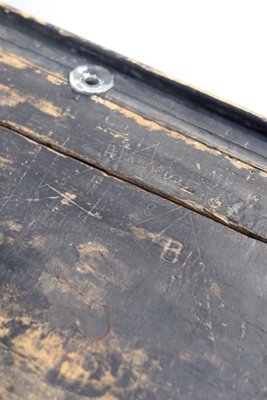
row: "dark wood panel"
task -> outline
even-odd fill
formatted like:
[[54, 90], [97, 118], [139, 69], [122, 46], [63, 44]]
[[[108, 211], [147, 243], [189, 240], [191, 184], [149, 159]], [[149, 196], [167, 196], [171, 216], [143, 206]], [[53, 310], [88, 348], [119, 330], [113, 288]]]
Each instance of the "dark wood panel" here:
[[[266, 134], [267, 124], [265, 118], [211, 96], [178, 80], [175, 80], [162, 73], [142, 64], [137, 61], [129, 59], [110, 50], [101, 47], [80, 37], [74, 35], [59, 28], [52, 26], [44, 21], [37, 20], [23, 12], [15, 10], [8, 6], [3, 5], [0, 9], [1, 29], [1, 37], [12, 42], [17, 43], [26, 50], [30, 49], [39, 54], [43, 54], [46, 59], [55, 60], [61, 63], [69, 66], [72, 60], [92, 60], [95, 62], [104, 64], [109, 68], [115, 71], [120, 78], [127, 78], [126, 83], [133, 83], [140, 85], [144, 84], [154, 94], [158, 93], [152, 89], [160, 89], [160, 103], [169, 97], [176, 101], [183, 100], [193, 108], [209, 116], [209, 110], [213, 111], [210, 115], [219, 117], [224, 116], [227, 118], [218, 119], [223, 122], [236, 121], [238, 126], [249, 127]], [[156, 98], [152, 103], [153, 107], [157, 105]], [[134, 89], [134, 85], [132, 84], [130, 88]], [[127, 93], [124, 89], [122, 93]]]
[[46, 68], [48, 64], [52, 71], [68, 75], [69, 70], [80, 64], [89, 63], [96, 63], [109, 68], [115, 77], [116, 84], [114, 88], [103, 96], [121, 105], [159, 122], [217, 148], [221, 149], [228, 154], [237, 154], [244, 159], [249, 160], [255, 165], [265, 168], [267, 147], [266, 138], [267, 127], [266, 120], [254, 117], [244, 112], [182, 84], [176, 82], [143, 67], [136, 62], [132, 62], [114, 53], [58, 29], [20, 15], [4, 8], [0, 8], [0, 43], [4, 48], [15, 49], [15, 53], [25, 56], [35, 63]]
[[65, 76], [55, 75], [29, 64], [21, 58], [2, 51], [1, 60], [1, 104], [0, 119], [6, 125], [36, 139], [54, 145], [59, 144], [64, 151], [73, 153], [89, 162], [122, 176], [126, 179], [169, 197], [174, 201], [217, 219], [247, 234], [252, 235], [266, 241], [267, 235], [267, 176], [265, 172], [194, 140], [189, 138], [174, 130], [165, 128], [156, 123], [103, 98], [95, 96], [90, 97], [79, 95], [71, 90]]
[[246, 400], [266, 398], [267, 321], [266, 314], [266, 268], [267, 248], [265, 244], [240, 234], [222, 225], [134, 186], [120, 181], [82, 163], [43, 147], [7, 130], [1, 129], [0, 208], [1, 233], [0, 304], [0, 392], [3, 399], [77, 399], [81, 398], [121, 399], [151, 399]]

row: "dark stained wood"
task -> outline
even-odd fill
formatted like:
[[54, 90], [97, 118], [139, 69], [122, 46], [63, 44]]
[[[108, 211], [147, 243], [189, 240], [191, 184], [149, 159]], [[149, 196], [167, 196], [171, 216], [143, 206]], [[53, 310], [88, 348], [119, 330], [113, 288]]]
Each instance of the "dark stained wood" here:
[[94, 398], [111, 400], [146, 399], [250, 400], [266, 398], [267, 321], [266, 314], [266, 269], [267, 247], [264, 243], [244, 236], [222, 225], [134, 186], [118, 180], [82, 163], [30, 141], [15, 133], [1, 128], [0, 209], [1, 231], [0, 306], [0, 393], [3, 399], [71, 399]]
[[[25, 15], [0, 6], [0, 183], [0, 400], [81, 400], [85, 398], [107, 400], [267, 400], [267, 245], [267, 137], [266, 120], [231, 106], [147, 68]], [[68, 74], [72, 68], [85, 63], [99, 64], [109, 69], [114, 76], [115, 87], [102, 96], [87, 97], [73, 92], [68, 84]]]
[[[24, 52], [29, 50], [32, 56], [41, 56], [45, 64], [56, 61], [57, 68], [76, 66], [77, 61], [82, 62], [89, 61], [105, 65], [113, 71], [116, 77], [118, 90], [125, 94], [129, 88], [134, 96], [144, 102], [144, 92], [148, 90], [151, 96], [146, 98], [145, 105], [151, 104], [154, 108], [159, 108], [166, 113], [166, 105], [168, 112], [171, 104], [175, 105], [175, 117], [179, 117], [183, 120], [189, 115], [196, 125], [205, 121], [214, 133], [225, 138], [225, 124], [232, 130], [228, 133], [229, 139], [244, 144], [240, 135], [244, 136], [248, 132], [244, 129], [240, 130], [240, 126], [251, 128], [266, 135], [267, 125], [266, 118], [254, 114], [248, 111], [224, 102], [182, 82], [175, 80], [136, 61], [131, 60], [112, 51], [103, 48], [63, 30], [50, 25], [44, 21], [36, 20], [25, 13], [15, 10], [8, 6], [1, 6], [0, 11], [1, 24], [0, 35], [4, 41], [18, 44]], [[236, 121], [238, 124], [228, 125], [230, 121]], [[251, 139], [249, 144], [244, 146], [254, 145]], [[204, 119], [198, 114], [206, 114]], [[213, 124], [215, 115], [217, 124]], [[124, 105], [128, 100], [124, 97]], [[138, 92], [138, 87], [143, 89]], [[222, 122], [222, 127], [218, 122]]]
[[118, 105], [111, 101], [98, 96], [81, 96], [71, 90], [66, 77], [43, 70], [4, 50], [1, 56], [1, 104], [0, 117], [2, 124], [44, 143], [54, 146], [60, 145], [63, 152], [75, 152], [75, 156], [100, 167], [155, 192], [159, 192], [175, 202], [216, 219], [244, 233], [267, 241], [267, 170], [255, 168], [250, 164], [233, 157], [169, 128], [165, 128], [157, 123]]
[[[109, 51], [105, 50], [61, 30], [47, 25], [42, 25], [29, 17], [25, 20], [17, 13], [8, 9], [0, 7], [0, 45], [26, 58], [32, 62], [50, 70], [67, 76], [70, 70], [79, 64], [90, 63], [97, 63], [109, 68], [114, 75], [116, 82], [115, 87], [104, 96], [151, 119], [167, 125], [214, 147], [222, 150], [228, 154], [238, 155], [252, 162], [256, 165], [265, 168], [267, 147], [266, 138], [267, 124], [264, 120], [256, 117], [206, 95], [186, 86], [157, 75], [156, 79], [152, 79], [153, 74], [151, 70], [143, 76], [145, 72], [144, 65], [141, 71], [138, 63], [129, 61]], [[238, 121], [233, 123], [232, 118]], [[216, 113], [208, 110], [214, 109]], [[168, 85], [169, 90], [165, 91]], [[34, 41], [32, 36], [34, 32]]]
[[[171, 128], [220, 150], [227, 154], [237, 156], [260, 168], [266, 168], [266, 154], [267, 150], [266, 135], [255, 130], [240, 125], [218, 115], [207, 111], [199, 105], [192, 104], [181, 98], [181, 94], [171, 95], [165, 92], [163, 96], [161, 91], [150, 85], [147, 78], [148, 84], [121, 73], [112, 67], [110, 71], [114, 74], [116, 86], [102, 97], [110, 100], [123, 107], [139, 113], [149, 119]], [[67, 77], [70, 70], [78, 65], [88, 63], [106, 65], [93, 57], [81, 55], [76, 49], [69, 46], [67, 51], [56, 45], [52, 42], [43, 42], [43, 34], [39, 40], [35, 37], [35, 41], [29, 40], [30, 36], [28, 31], [21, 37], [20, 32], [10, 26], [6, 29], [0, 23], [0, 46], [24, 58], [33, 64], [48, 70], [52, 73]], [[4, 22], [9, 20], [5, 18]]]

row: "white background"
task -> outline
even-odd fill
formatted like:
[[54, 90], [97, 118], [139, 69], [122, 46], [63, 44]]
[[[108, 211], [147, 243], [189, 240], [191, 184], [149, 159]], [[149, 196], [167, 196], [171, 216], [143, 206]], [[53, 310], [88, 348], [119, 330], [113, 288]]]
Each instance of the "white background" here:
[[73, 1], [39, 0], [6, 0], [6, 3], [30, 13], [35, 16], [118, 52], [162, 71], [167, 74], [267, 117], [267, 102], [266, 98], [267, 84], [267, 0], [164, 0], [137, 0], [129, 2], [120, 0], [77, 0]]

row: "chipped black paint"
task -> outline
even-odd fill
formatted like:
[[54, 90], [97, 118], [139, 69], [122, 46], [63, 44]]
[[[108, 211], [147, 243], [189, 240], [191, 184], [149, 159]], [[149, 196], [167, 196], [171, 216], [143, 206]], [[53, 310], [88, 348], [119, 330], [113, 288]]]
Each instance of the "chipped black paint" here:
[[[21, 381], [38, 391], [45, 387], [49, 393], [61, 390], [76, 396], [111, 396], [125, 400], [131, 398], [166, 400], [170, 398], [212, 400], [220, 396], [226, 400], [234, 398], [249, 400], [264, 393], [266, 371], [267, 321], [265, 317], [266, 299], [266, 245], [241, 235], [217, 223], [128, 184], [119, 181], [76, 161], [30, 142], [16, 134], [1, 129], [1, 137], [5, 153], [12, 162], [0, 170], [0, 174], [8, 183], [1, 211], [3, 242], [1, 249], [1, 314], [0, 329], [1, 345], [8, 351], [1, 358], [5, 367], [0, 379], [10, 385], [14, 382], [10, 368], [20, 375]], [[169, 240], [182, 243], [182, 248], [174, 264], [161, 257], [164, 246]], [[40, 389], [34, 387], [37, 375]], [[30, 167], [22, 168], [26, 161]], [[42, 391], [38, 398], [45, 398]]]

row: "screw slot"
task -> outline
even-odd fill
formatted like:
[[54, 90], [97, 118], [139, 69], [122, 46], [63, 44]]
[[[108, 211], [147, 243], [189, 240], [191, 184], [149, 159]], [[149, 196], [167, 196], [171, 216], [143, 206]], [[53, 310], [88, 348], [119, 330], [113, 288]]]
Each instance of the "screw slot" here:
[[76, 68], [70, 72], [69, 79], [71, 87], [77, 92], [89, 95], [95, 94], [99, 94], [104, 93], [113, 87], [114, 82], [113, 81], [113, 77], [109, 71], [99, 66], [89, 65], [81, 65]]
[[99, 80], [98, 78], [93, 76], [89, 76], [89, 77], [85, 79], [86, 84], [90, 86], [98, 85], [99, 84]]

